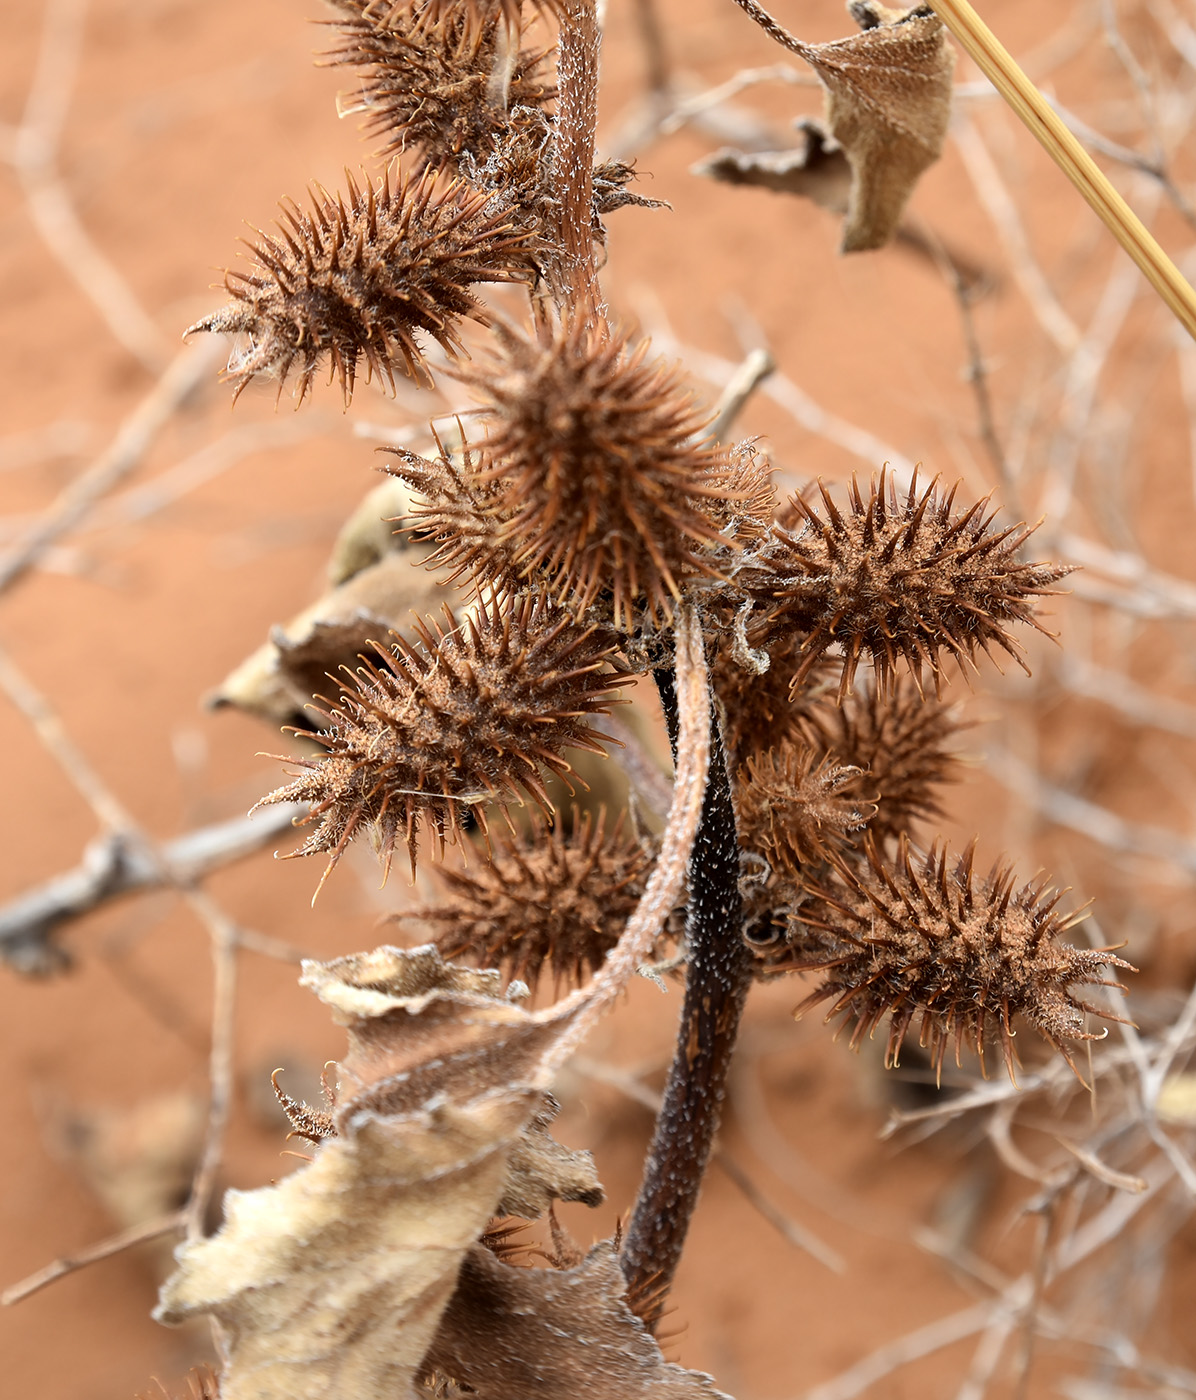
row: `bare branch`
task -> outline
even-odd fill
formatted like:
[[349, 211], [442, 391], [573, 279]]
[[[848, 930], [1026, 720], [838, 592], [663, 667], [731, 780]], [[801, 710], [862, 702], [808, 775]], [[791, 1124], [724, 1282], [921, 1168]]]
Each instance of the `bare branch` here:
[[[87, 847], [78, 866], [19, 896], [0, 909], [0, 959], [25, 974], [46, 973], [59, 964], [62, 954], [52, 943], [62, 926], [124, 895], [158, 889], [168, 885], [160, 865], [146, 858], [142, 844], [129, 841], [126, 833], [108, 831]], [[253, 816], [217, 823], [188, 832], [163, 845], [162, 854], [167, 865], [186, 884], [194, 884], [217, 870], [253, 855], [285, 832], [306, 809], [299, 803], [260, 810]], [[239, 935], [242, 946], [261, 951], [262, 937], [243, 929]], [[273, 946], [277, 940], [264, 940]]]
[[0, 1306], [11, 1306], [72, 1272], [111, 1257], [137, 1245], [182, 1229], [186, 1217], [183, 1211], [174, 1211], [168, 1214], [129, 1228], [71, 1255], [63, 1256], [0, 1293]]
[[155, 438], [198, 385], [208, 377], [225, 349], [214, 336], [210, 341], [181, 350], [154, 387], [121, 426], [109, 447], [80, 475], [74, 479], [42, 516], [0, 557], [0, 594], [7, 589], [37, 563], [48, 547], [83, 521], [94, 505], [137, 467]]
[[48, 249], [97, 309], [116, 339], [150, 371], [159, 374], [169, 358], [166, 341], [116, 267], [100, 252], [85, 230], [56, 167], [57, 152], [80, 54], [86, 0], [53, 0], [47, 5], [38, 64], [21, 125], [12, 144], [12, 160], [24, 190], [32, 219]]

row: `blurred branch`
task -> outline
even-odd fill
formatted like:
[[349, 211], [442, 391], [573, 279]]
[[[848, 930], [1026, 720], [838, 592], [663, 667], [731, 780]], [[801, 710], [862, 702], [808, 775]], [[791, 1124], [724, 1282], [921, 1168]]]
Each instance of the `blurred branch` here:
[[1034, 257], [1016, 205], [974, 123], [958, 115], [952, 123], [952, 135], [974, 187], [1005, 248], [1014, 278], [1039, 323], [1061, 352], [1069, 355], [1082, 339], [1078, 327], [1056, 298], [1041, 268]]
[[1139, 268], [1150, 284], [1189, 334], [1196, 337], [1196, 293], [1147, 229], [1047, 103], [1031, 81], [965, 0], [933, 0], [933, 8], [955, 37], [994, 85], [1031, 134], [1036, 138]]
[[[168, 887], [161, 864], [147, 859], [143, 847], [121, 832], [107, 831], [87, 847], [80, 864], [0, 906], [0, 959], [25, 975], [50, 972], [65, 956], [52, 944], [55, 936], [64, 925], [124, 895]], [[182, 882], [192, 885], [217, 870], [252, 855], [283, 834], [305, 810], [301, 805], [289, 804], [265, 809], [252, 817], [237, 818], [190, 831], [163, 845], [161, 855]], [[261, 944], [263, 936], [240, 931], [241, 946], [252, 947]], [[273, 957], [286, 946], [270, 938]]]
[[1058, 658], [1055, 669], [1059, 683], [1071, 693], [1095, 700], [1115, 710], [1134, 724], [1157, 729], [1190, 739], [1196, 739], [1196, 707], [1159, 695], [1134, 681], [1130, 676], [1078, 659], [1065, 651]]
[[166, 1234], [181, 1230], [185, 1217], [183, 1211], [174, 1211], [169, 1214], [134, 1226], [73, 1254], [61, 1257], [0, 1293], [0, 1306], [10, 1306], [28, 1297], [66, 1275]]
[[[825, 410], [787, 376], [774, 372], [760, 383], [759, 392], [779, 405], [806, 431], [839, 447], [874, 471], [880, 463], [888, 463], [898, 481], [907, 485], [916, 465], [907, 457], [868, 431]], [[734, 383], [741, 368], [735, 362], [680, 342], [658, 307], [652, 310], [652, 341], [662, 353], [682, 358], [691, 371], [723, 390]]]
[[93, 243], [83, 226], [57, 169], [57, 155], [81, 50], [85, 0], [52, 0], [47, 4], [38, 63], [22, 121], [12, 141], [10, 157], [24, 191], [31, 217], [48, 249], [100, 313], [115, 338], [151, 372], [160, 373], [168, 359], [168, 344], [121, 274]]
[[124, 421], [109, 447], [79, 476], [72, 481], [46, 510], [0, 558], [0, 594], [8, 588], [37, 563], [49, 546], [81, 522], [96, 503], [138, 466], [151, 444], [190, 394], [209, 376], [225, 349], [215, 339], [181, 350], [146, 397]]
[[200, 1236], [220, 1160], [231, 1100], [233, 1064], [232, 1051], [235, 1004], [235, 964], [239, 938], [239, 927], [195, 880], [171, 865], [165, 853], [141, 830], [80, 749], [74, 743], [51, 704], [4, 652], [0, 649], [0, 687], [32, 726], [41, 742], [91, 808], [104, 831], [138, 849], [148, 864], [158, 872], [161, 883], [174, 887], [207, 932], [214, 965], [214, 981], [209, 1068], [209, 1113], [204, 1142], [185, 1212], [188, 1239]]
[[1113, 850], [1169, 862], [1190, 875], [1196, 875], [1196, 845], [1164, 828], [1128, 821], [1108, 809], [1083, 799], [1051, 782], [1003, 746], [993, 745], [987, 749], [986, 761], [990, 773], [1050, 821], [1075, 831]]

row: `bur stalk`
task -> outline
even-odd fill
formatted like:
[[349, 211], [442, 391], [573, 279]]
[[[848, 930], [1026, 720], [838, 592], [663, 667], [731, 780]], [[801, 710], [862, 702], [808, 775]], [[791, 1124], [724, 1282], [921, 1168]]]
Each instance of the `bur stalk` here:
[[[638, 1195], [620, 1254], [630, 1301], [650, 1328], [657, 1323], [682, 1252], [719, 1122], [729, 1067], [752, 974], [752, 957], [741, 935], [742, 907], [739, 889], [739, 848], [730, 786], [717, 715], [711, 710], [712, 748], [710, 770], [700, 824], [690, 860], [686, 919], [687, 979], [676, 1049]], [[658, 669], [654, 673], [672, 741], [676, 745], [677, 717], [672, 670]]]

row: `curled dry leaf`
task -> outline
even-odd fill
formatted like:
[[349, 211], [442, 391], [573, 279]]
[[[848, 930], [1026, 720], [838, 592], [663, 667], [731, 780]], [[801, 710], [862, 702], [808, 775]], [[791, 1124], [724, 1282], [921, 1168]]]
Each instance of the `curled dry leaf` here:
[[551, 1400], [580, 1395], [595, 1400], [717, 1400], [721, 1395], [708, 1376], [666, 1362], [653, 1338], [625, 1304], [625, 1282], [612, 1245], [603, 1242], [575, 1267], [561, 1270], [511, 1267], [479, 1245], [467, 1253], [457, 1286], [426, 1359], [430, 1370], [474, 1391], [481, 1400]]
[[800, 143], [792, 149], [748, 153], [725, 147], [695, 165], [692, 172], [727, 184], [757, 187], [775, 192], [803, 196], [830, 212], [842, 216], [847, 213], [852, 183], [852, 169], [844, 150], [816, 120], [804, 119], [798, 123]]
[[[862, 32], [821, 45], [809, 45], [789, 33], [753, 0], [737, 1], [773, 38], [812, 65], [826, 92], [826, 126], [850, 164], [851, 180], [842, 245], [844, 253], [879, 248], [891, 240], [917, 178], [940, 156], [950, 116], [954, 50], [946, 43], [944, 24], [927, 3], [898, 10], [872, 0], [852, 0], [847, 7]], [[787, 173], [790, 180], [800, 175], [804, 163], [796, 158]], [[757, 166], [749, 183], [764, 183], [765, 172]], [[717, 175], [724, 179], [735, 172], [724, 162]], [[797, 191], [818, 198], [813, 187]]]
[[286, 724], [309, 725], [319, 718], [305, 709], [317, 695], [332, 695], [337, 685], [328, 676], [360, 664], [359, 657], [372, 652], [370, 642], [386, 643], [393, 628], [409, 624], [413, 615], [437, 609], [447, 593], [422, 567], [420, 551], [393, 551], [328, 592], [288, 622], [273, 628], [269, 639], [243, 660], [206, 699], [210, 708], [234, 707], [277, 726]]
[[172, 1323], [207, 1312], [225, 1326], [228, 1360], [221, 1382], [223, 1400], [329, 1400], [333, 1396], [386, 1400], [412, 1394], [426, 1352], [455, 1288], [462, 1259], [495, 1214], [553, 1199], [558, 1184], [575, 1198], [593, 1199], [600, 1189], [584, 1154], [565, 1152], [546, 1133], [546, 1054], [586, 1005], [582, 996], [535, 1014], [500, 996], [498, 974], [453, 967], [429, 947], [407, 951], [387, 947], [324, 964], [306, 963], [303, 978], [348, 1030], [350, 1049], [340, 1068], [333, 1137], [319, 1144], [310, 1163], [270, 1188], [228, 1194], [220, 1234], [179, 1248], [179, 1268], [163, 1288], [157, 1319]]
[[849, 7], [863, 31], [846, 39], [811, 47], [805, 55], [828, 92], [826, 116], [831, 135], [842, 145], [852, 169], [852, 185], [842, 243], [844, 253], [882, 247], [892, 236], [917, 178], [940, 156], [949, 120], [954, 52], [946, 43], [944, 25], [927, 4], [900, 11], [866, 0], [858, 0]]

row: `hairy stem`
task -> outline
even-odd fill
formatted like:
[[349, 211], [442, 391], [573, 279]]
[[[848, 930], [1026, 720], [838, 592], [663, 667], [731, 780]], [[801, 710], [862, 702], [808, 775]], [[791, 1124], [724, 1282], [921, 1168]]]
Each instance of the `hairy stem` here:
[[600, 295], [593, 253], [593, 170], [597, 114], [599, 31], [594, 0], [570, 0], [559, 31], [557, 136], [553, 160], [553, 181], [559, 208], [562, 260], [555, 279], [559, 284], [558, 295], [570, 304], [600, 305]]
[[[738, 886], [739, 850], [730, 787], [717, 716], [711, 711], [712, 754], [701, 819], [689, 867], [689, 894], [686, 925], [688, 970], [678, 1041], [640, 1190], [624, 1242], [621, 1260], [632, 1302], [649, 1327], [655, 1324], [676, 1270], [717, 1129], [731, 1057], [751, 975], [751, 956], [741, 936], [742, 909]], [[673, 671], [654, 672], [671, 735], [675, 742], [677, 722]]]

